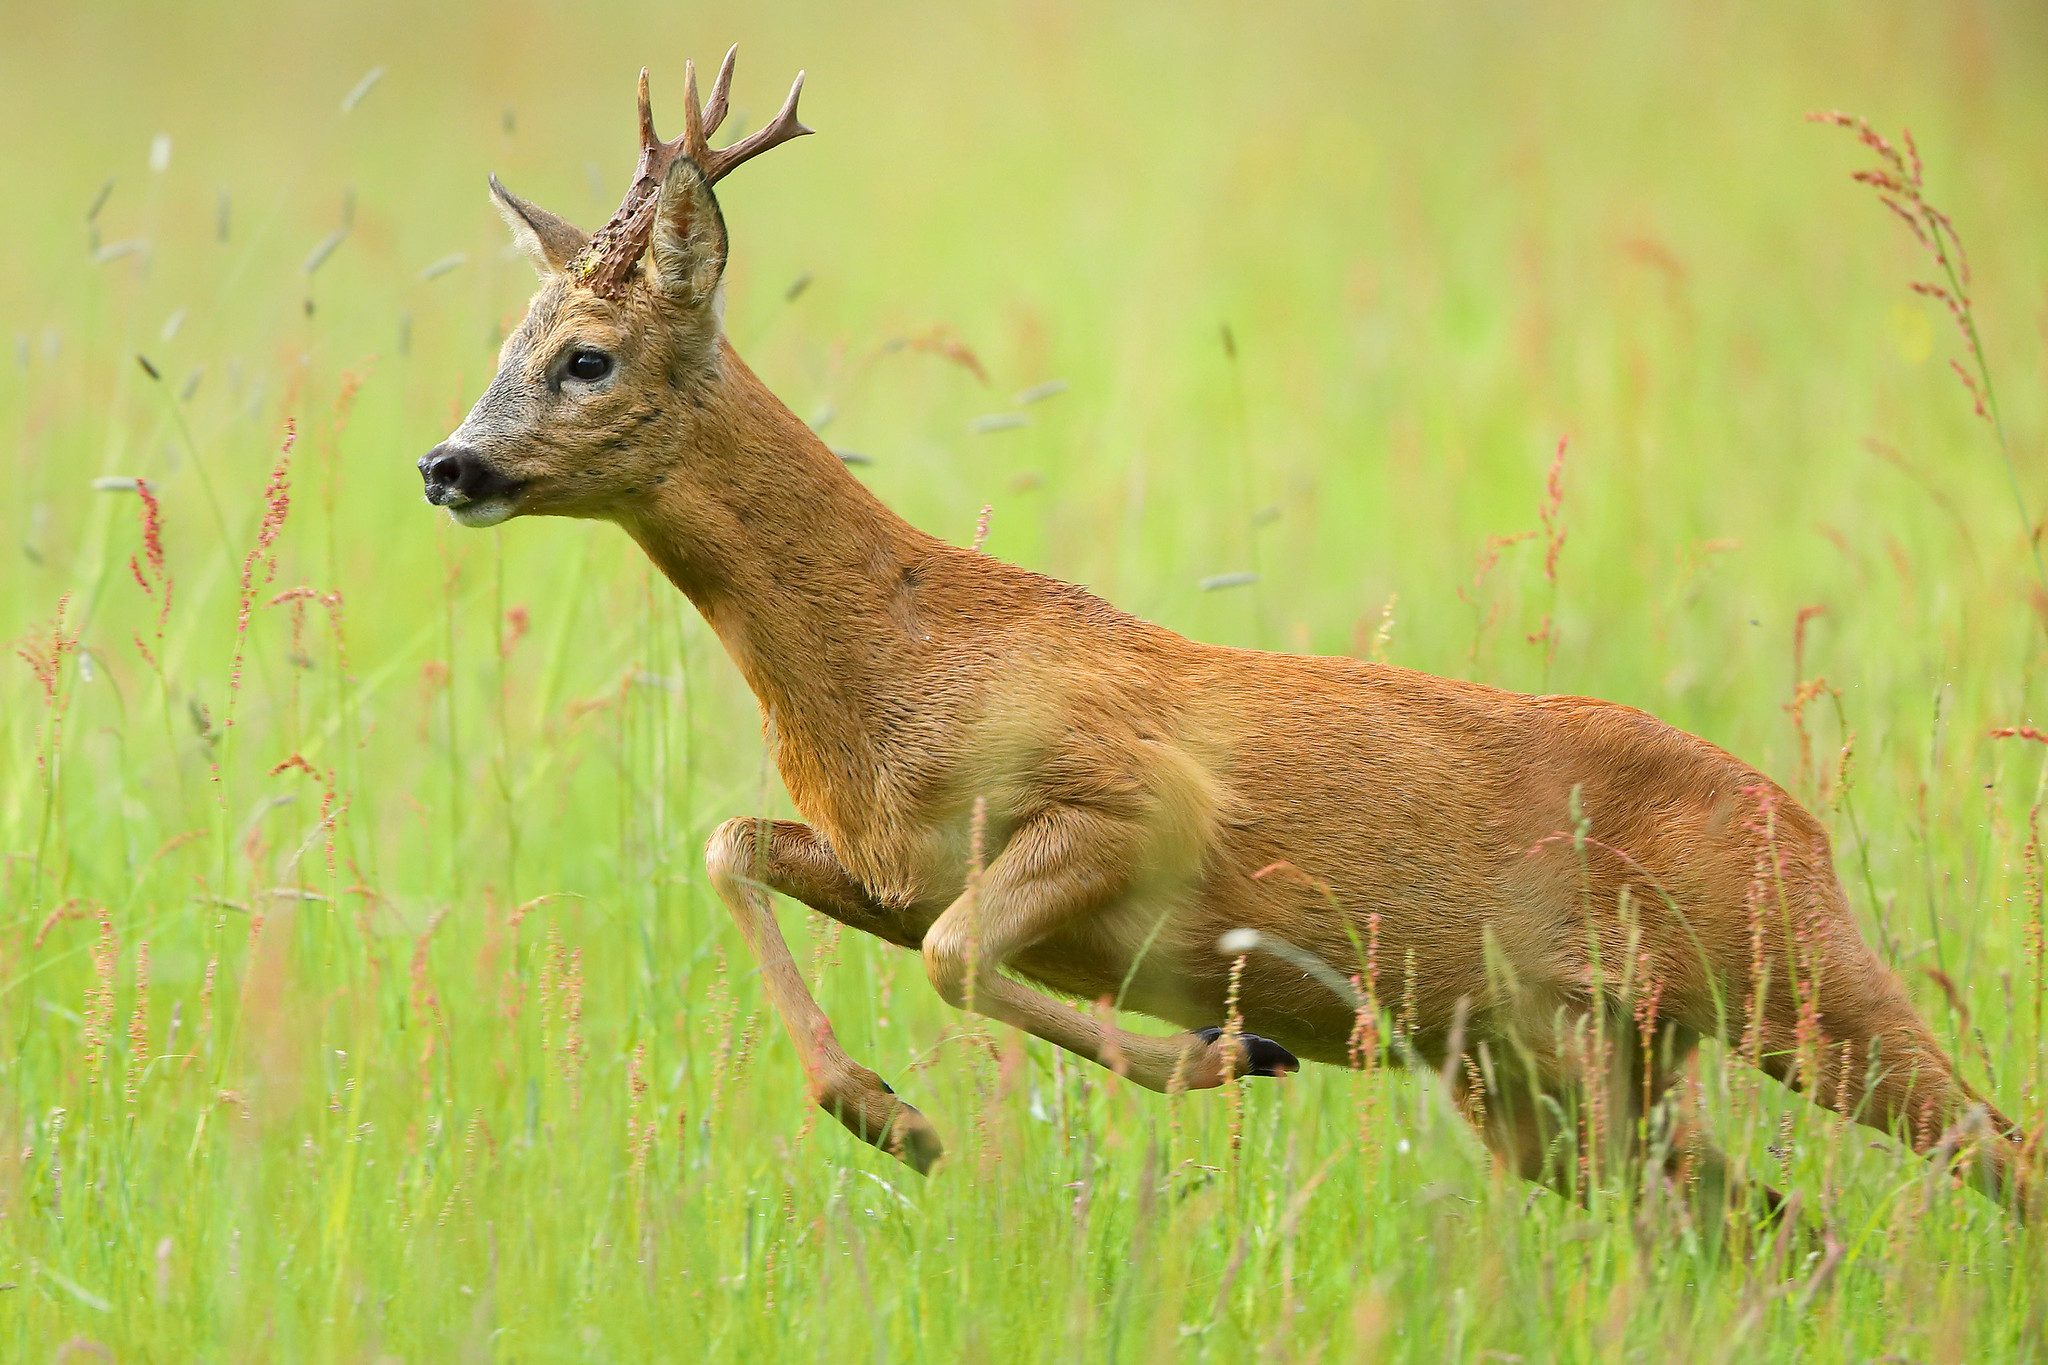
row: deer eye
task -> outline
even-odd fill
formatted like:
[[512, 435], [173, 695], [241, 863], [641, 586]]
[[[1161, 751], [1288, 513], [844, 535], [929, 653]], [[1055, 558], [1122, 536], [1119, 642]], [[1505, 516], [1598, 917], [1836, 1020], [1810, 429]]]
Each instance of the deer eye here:
[[602, 379], [611, 372], [613, 363], [611, 357], [602, 352], [593, 350], [579, 350], [572, 355], [565, 370], [569, 377], [581, 382], [592, 383]]

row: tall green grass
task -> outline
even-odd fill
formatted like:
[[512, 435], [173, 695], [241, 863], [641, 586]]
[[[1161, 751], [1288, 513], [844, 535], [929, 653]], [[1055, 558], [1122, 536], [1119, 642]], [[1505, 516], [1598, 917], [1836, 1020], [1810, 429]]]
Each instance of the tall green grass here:
[[[676, 105], [682, 62], [742, 42], [739, 114], [763, 115], [800, 65], [812, 138], [746, 169], [723, 196], [736, 248], [727, 325], [742, 354], [898, 509], [929, 530], [1017, 559], [1203, 639], [1328, 652], [1639, 705], [1758, 762], [1829, 820], [1858, 911], [1974, 1081], [2037, 1129], [2043, 1121], [2038, 853], [2028, 861], [2044, 753], [1988, 731], [2031, 722], [2046, 613], [1999, 452], [1945, 363], [1962, 350], [1944, 313], [1908, 292], [1920, 248], [1846, 177], [1863, 155], [1801, 115], [1834, 106], [1909, 125], [1971, 253], [1975, 305], [2025, 503], [2048, 507], [2042, 480], [2044, 27], [2023, 7], [1820, 6], [1379, 8], [784, 7], [777, 14], [538, 7], [14, 11], [0, 55], [3, 142], [0, 632], [21, 648], [0, 673], [0, 1346], [7, 1360], [1196, 1360], [2023, 1359], [2043, 1350], [2042, 1241], [1869, 1130], [1845, 1128], [1710, 1049], [1685, 1091], [1724, 1145], [1840, 1241], [1738, 1229], [1728, 1245], [1615, 1181], [1578, 1205], [1499, 1175], [1433, 1078], [1377, 1069], [1165, 1100], [937, 1004], [915, 959], [788, 909], [784, 921], [845, 1041], [942, 1127], [952, 1156], [925, 1182], [819, 1121], [698, 860], [707, 832], [732, 813], [787, 814], [750, 698], [707, 630], [615, 530], [561, 521], [463, 533], [420, 504], [413, 464], [477, 394], [532, 281], [485, 203], [484, 172], [589, 227], [610, 211], [630, 164], [632, 75], [650, 65], [657, 116]], [[140, 479], [160, 503], [161, 575], [149, 559]]]

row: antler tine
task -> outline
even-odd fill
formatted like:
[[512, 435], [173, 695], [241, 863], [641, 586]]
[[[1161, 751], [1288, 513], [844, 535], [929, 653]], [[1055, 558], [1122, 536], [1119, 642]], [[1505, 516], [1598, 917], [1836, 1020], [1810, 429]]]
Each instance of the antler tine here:
[[638, 82], [638, 116], [641, 145], [643, 153], [661, 145], [653, 124], [647, 67], [642, 67]]
[[707, 182], [716, 182], [744, 162], [782, 143], [814, 132], [796, 119], [796, 109], [806, 73], [799, 71], [786, 100], [776, 118], [767, 125], [728, 147], [708, 153], [699, 163]]
[[708, 147], [701, 106], [699, 100], [693, 61], [686, 60], [685, 75], [685, 130], [680, 142], [680, 151], [701, 165]]
[[737, 49], [736, 43], [729, 49], [722, 62], [709, 100], [704, 107], [703, 116], [704, 136], [708, 140], [720, 127], [728, 111], [730, 86], [735, 64]]

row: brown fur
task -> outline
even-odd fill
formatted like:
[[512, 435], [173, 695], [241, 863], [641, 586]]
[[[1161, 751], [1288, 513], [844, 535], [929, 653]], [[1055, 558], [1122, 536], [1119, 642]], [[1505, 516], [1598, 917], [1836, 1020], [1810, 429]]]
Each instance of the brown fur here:
[[[513, 512], [615, 519], [709, 621], [760, 702], [786, 789], [808, 823], [727, 821], [706, 855], [802, 1058], [815, 1097], [858, 1134], [925, 1170], [941, 1150], [931, 1125], [843, 1052], [788, 954], [766, 892], [777, 891], [921, 955], [939, 993], [1161, 1089], [1220, 1085], [1245, 1059], [1231, 1038], [1137, 1035], [1054, 997], [1107, 998], [1190, 1030], [1224, 1022], [1230, 965], [1217, 939], [1242, 926], [1288, 941], [1351, 976], [1374, 938], [1377, 1000], [1404, 1015], [1399, 1050], [1463, 1080], [1462, 1055], [1486, 1052], [1486, 1139], [1525, 1175], [1570, 1181], [1577, 1138], [1555, 1116], [1604, 1086], [1613, 1131], [1626, 1136], [1701, 1035], [1752, 1046], [1766, 1070], [1923, 1150], [1969, 1142], [1984, 1184], [2016, 1200], [2017, 1132], [1964, 1085], [1898, 985], [1861, 940], [1833, 870], [1823, 827], [1747, 764], [1630, 708], [1576, 697], [1529, 697], [1351, 659], [1286, 656], [1195, 643], [1119, 611], [1080, 589], [933, 539], [894, 516], [749, 371], [719, 335], [714, 296], [726, 239], [710, 189], [685, 159], [664, 183], [653, 243], [633, 289], [601, 299], [562, 274], [563, 236], [514, 201], [545, 282], [478, 407], [451, 440], [518, 485]], [[1243, 1026], [1317, 1062], [1346, 1063], [1355, 1007], [1278, 956], [1252, 954], [1243, 966]], [[550, 383], [561, 357], [581, 345], [616, 357], [612, 380], [583, 393]], [[1644, 1056], [1629, 1011], [1651, 990], [1662, 994], [1654, 1044]], [[1719, 1164], [1697, 1136], [1667, 1131], [1666, 1162]], [[1820, 981], [1806, 1067], [1794, 973]], [[966, 885], [978, 801], [988, 865], [975, 892]], [[1753, 1031], [1753, 933], [1768, 975]]]

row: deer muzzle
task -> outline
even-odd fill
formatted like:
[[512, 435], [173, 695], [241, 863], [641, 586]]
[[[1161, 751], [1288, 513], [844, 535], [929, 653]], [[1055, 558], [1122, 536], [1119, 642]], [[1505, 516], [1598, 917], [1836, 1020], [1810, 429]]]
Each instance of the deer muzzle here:
[[423, 478], [425, 498], [430, 504], [447, 508], [452, 518], [463, 526], [480, 527], [497, 524], [513, 516], [522, 484], [504, 474], [474, 449], [444, 441], [419, 460], [418, 467]]

